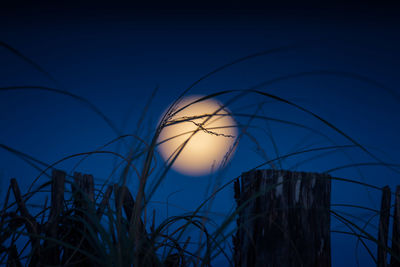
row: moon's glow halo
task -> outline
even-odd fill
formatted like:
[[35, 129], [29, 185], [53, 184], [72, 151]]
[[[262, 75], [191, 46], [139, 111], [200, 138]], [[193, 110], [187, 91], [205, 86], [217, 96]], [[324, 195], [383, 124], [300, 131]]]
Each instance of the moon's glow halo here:
[[[178, 112], [169, 119], [166, 125], [162, 130], [159, 136], [159, 151], [164, 160], [169, 164], [184, 143], [184, 146], [175, 160], [172, 166], [173, 169], [183, 174], [193, 176], [198, 176], [205, 175], [217, 170], [233, 156], [235, 140], [238, 132], [235, 121], [231, 115], [228, 109], [215, 99], [208, 99], [194, 103], [193, 102], [203, 97], [197, 95], [183, 98], [178, 104], [174, 110]], [[179, 110], [189, 104], [192, 104], [180, 111]]]

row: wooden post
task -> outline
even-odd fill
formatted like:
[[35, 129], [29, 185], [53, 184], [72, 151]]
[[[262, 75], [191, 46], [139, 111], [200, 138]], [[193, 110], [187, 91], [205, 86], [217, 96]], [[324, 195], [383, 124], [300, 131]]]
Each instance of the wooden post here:
[[309, 173], [278, 170], [257, 170], [241, 174], [241, 178], [235, 182], [235, 197], [237, 204], [238, 217], [237, 222], [238, 229], [233, 241], [235, 249], [234, 254], [235, 267], [266, 266], [293, 266], [318, 267], [331, 266], [330, 237], [330, 203], [331, 181], [330, 176], [326, 174]]
[[[394, 211], [393, 222], [392, 243], [392, 253], [398, 257], [400, 256], [400, 186], [397, 186], [396, 189], [395, 202]], [[391, 256], [390, 265], [390, 267], [400, 267], [400, 261], [393, 256]]]
[[383, 189], [382, 194], [381, 206], [380, 215], [378, 238], [378, 250], [377, 267], [387, 267], [387, 250], [388, 232], [389, 226], [390, 210], [391, 194], [389, 186], [385, 186]]
[[[51, 238], [58, 239], [59, 235], [59, 224], [60, 216], [64, 209], [64, 202], [65, 180], [66, 173], [57, 169], [52, 172], [51, 197], [51, 203], [50, 214], [48, 220], [46, 224], [46, 236]], [[41, 256], [41, 265], [60, 265], [60, 245], [54, 242], [45, 239], [43, 246], [44, 251]]]
[[[136, 257], [135, 255], [136, 262], [135, 266], [156, 266], [155, 257], [155, 253], [152, 247], [150, 247], [151, 241], [149, 240], [147, 232], [144, 224], [141, 218], [131, 218], [134, 216], [134, 212], [135, 202], [129, 190], [126, 186], [120, 186], [115, 183], [114, 188], [115, 203], [117, 212], [121, 212], [121, 205], [124, 210], [127, 220], [128, 224], [127, 231], [129, 232], [131, 226], [137, 227], [135, 234], [137, 237], [137, 243], [134, 244], [138, 246], [135, 249]], [[135, 222], [135, 225], [130, 225], [131, 222]], [[116, 216], [122, 216], [121, 214]]]
[[71, 190], [75, 196], [74, 205], [77, 210], [77, 214], [81, 214], [89, 212], [91, 207], [93, 209], [94, 199], [94, 179], [92, 175], [85, 175], [87, 174], [82, 175], [81, 173], [76, 172], [74, 175], [74, 184], [72, 184]]
[[9, 256], [7, 262], [7, 267], [22, 267], [22, 265], [19, 258], [18, 257], [18, 252], [16, 246], [17, 245], [12, 245], [9, 249]]
[[[98, 211], [95, 210], [94, 189], [94, 179], [92, 175], [82, 174], [78, 172], [75, 172], [73, 182], [71, 185], [71, 191], [73, 195], [73, 199], [74, 219], [66, 218], [65, 226], [67, 234], [63, 239], [74, 248], [65, 248], [61, 260], [63, 266], [87, 267], [98, 266], [98, 264], [75, 248], [78, 248], [96, 257], [96, 251], [93, 245], [93, 241], [90, 232], [96, 232], [97, 230], [93, 222], [94, 217], [100, 218], [107, 204], [111, 193], [110, 189], [107, 190], [106, 195], [106, 199], [103, 199], [101, 206]], [[86, 221], [84, 224], [82, 220]]]
[[20, 213], [22, 218], [24, 219], [25, 225], [28, 231], [31, 244], [32, 248], [31, 251], [31, 255], [32, 255], [30, 259], [29, 266], [35, 266], [39, 265], [40, 261], [40, 241], [37, 237], [39, 233], [39, 225], [34, 217], [29, 213], [24, 200], [22, 196], [16, 179], [12, 177], [11, 181], [11, 187]]
[[113, 188], [113, 186], [109, 185], [99, 206], [97, 209], [96, 214], [99, 220], [100, 220], [103, 214], [105, 209], [109, 202]]
[[[99, 266], [99, 262], [95, 258], [101, 258], [101, 251], [95, 246], [96, 242], [95, 237], [99, 230], [99, 225], [105, 209], [109, 207], [109, 203], [113, 189], [111, 185], [107, 187], [103, 197], [96, 210], [96, 204], [94, 196], [94, 180], [92, 175], [83, 175], [79, 173], [75, 173], [71, 188], [73, 199], [73, 203], [65, 201], [64, 197], [65, 189], [66, 173], [55, 169], [52, 173], [52, 181], [44, 186], [51, 184], [51, 204], [49, 208], [49, 213], [47, 217], [47, 197], [43, 207], [41, 220], [37, 221], [38, 217], [30, 215], [26, 201], [29, 197], [22, 195], [16, 179], [11, 179], [5, 202], [0, 212], [0, 230], [5, 230], [0, 232], [0, 256], [3, 260], [8, 255], [7, 266], [22, 266], [20, 261], [16, 243], [18, 239], [14, 241], [14, 234], [18, 233], [20, 228], [25, 224], [24, 234], [30, 238], [30, 250], [26, 265], [31, 266], [65, 266], [84, 267]], [[122, 187], [125, 194], [122, 204], [127, 215], [125, 222], [129, 222], [134, 204], [132, 196], [127, 187]], [[14, 195], [17, 210], [8, 211], [14, 206], [7, 207], [8, 201], [11, 191]], [[142, 221], [140, 225], [145, 237], [148, 237]], [[89, 258], [87, 254], [94, 256]], [[8, 244], [7, 240], [12, 241]]]

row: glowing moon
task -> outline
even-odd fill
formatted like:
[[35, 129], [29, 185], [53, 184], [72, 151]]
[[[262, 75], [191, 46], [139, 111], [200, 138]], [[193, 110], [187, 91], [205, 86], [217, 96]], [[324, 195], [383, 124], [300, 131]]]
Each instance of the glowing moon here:
[[[177, 113], [169, 119], [166, 125], [162, 130], [158, 139], [161, 143], [159, 147], [161, 155], [168, 164], [176, 154], [182, 145], [187, 141], [183, 149], [173, 163], [172, 168], [179, 172], [187, 175], [196, 176], [205, 175], [217, 170], [230, 159], [233, 153], [235, 141], [238, 132], [235, 121], [230, 115], [229, 110], [216, 100], [207, 99], [203, 101], [195, 103], [185, 108]], [[178, 111], [181, 108], [201, 98], [203, 96], [190, 96], [181, 100], [174, 110]]]

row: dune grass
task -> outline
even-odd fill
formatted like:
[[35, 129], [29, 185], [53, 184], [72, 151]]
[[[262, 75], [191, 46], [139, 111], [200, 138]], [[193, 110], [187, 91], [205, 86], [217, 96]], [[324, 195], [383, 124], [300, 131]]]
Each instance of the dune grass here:
[[[233, 266], [231, 239], [237, 230], [236, 219], [239, 212], [246, 208], [247, 203], [267, 192], [259, 192], [248, 201], [231, 211], [218, 223], [212, 219], [212, 203], [220, 192], [233, 186], [233, 182], [240, 178], [240, 173], [227, 181], [223, 179], [223, 167], [229, 163], [225, 161], [214, 178], [216, 182], [209, 186], [208, 194], [195, 210], [164, 218], [156, 225], [156, 211], [149, 211], [149, 204], [170, 170], [175, 160], [195, 133], [202, 130], [211, 134], [219, 129], [206, 128], [207, 121], [216, 116], [226, 116], [218, 113], [224, 106], [210, 114], [202, 114], [197, 117], [171, 120], [174, 115], [194, 103], [217, 97], [228, 97], [225, 105], [229, 106], [249, 95], [256, 95], [262, 101], [274, 101], [294, 108], [310, 116], [333, 132], [347, 140], [346, 144], [339, 143], [321, 131], [295, 120], [291, 121], [266, 116], [260, 108], [252, 112], [233, 111], [231, 115], [238, 119], [239, 135], [229, 153], [233, 152], [238, 143], [244, 139], [250, 140], [265, 157], [265, 161], [246, 172], [267, 166], [274, 169], [285, 168], [284, 160], [300, 155], [312, 155], [293, 167], [333, 153], [341, 153], [349, 162], [342, 166], [333, 166], [325, 173], [333, 173], [341, 169], [377, 165], [399, 174], [399, 164], [384, 162], [369, 148], [363, 145], [336, 126], [316, 113], [292, 101], [267, 92], [263, 88], [282, 81], [303, 76], [324, 75], [342, 76], [360, 81], [385, 90], [397, 96], [391, 89], [366, 77], [357, 74], [328, 70], [297, 73], [272, 79], [247, 88], [221, 91], [205, 96], [188, 105], [178, 109], [177, 105], [197, 84], [227, 68], [253, 58], [288, 51], [293, 47], [280, 47], [240, 58], [211, 71], [186, 88], [166, 112], [149, 138], [143, 133], [144, 120], [153, 100], [156, 96], [157, 88], [153, 92], [140, 116], [134, 133], [125, 134], [98, 108], [89, 101], [64, 89], [32, 85], [0, 87], [0, 91], [16, 91], [31, 90], [62, 94], [83, 104], [98, 115], [115, 133], [116, 137], [95, 150], [74, 154], [50, 163], [44, 162], [4, 144], [0, 144], [1, 148], [13, 153], [40, 172], [25, 193], [20, 192], [15, 179], [10, 181], [0, 213], [0, 265], [18, 266], [22, 264], [32, 266], [44, 265], [89, 266], [211, 266], [216, 257], [223, 257], [228, 265]], [[374, 262], [378, 261], [370, 244], [381, 245], [370, 227], [374, 227], [373, 218], [379, 217], [379, 210], [350, 203], [338, 204], [331, 205], [332, 218], [336, 218], [347, 230], [332, 229], [332, 233], [351, 235], [357, 239], [356, 252], [360, 243]], [[160, 144], [159, 135], [164, 127], [194, 119], [205, 120], [177, 150], [166, 164], [158, 161], [157, 149]], [[283, 154], [267, 124], [274, 123], [301, 129], [326, 141], [330, 146], [306, 146]], [[74, 172], [87, 157], [97, 154], [106, 154], [118, 159], [108, 178], [100, 184], [95, 184], [95, 179]], [[51, 206], [48, 200], [43, 205], [29, 202], [34, 195], [53, 193], [57, 183], [66, 184], [62, 200], [52, 195]], [[252, 136], [251, 129], [264, 129], [261, 124], [267, 125], [265, 137], [272, 145], [275, 155], [267, 154], [256, 136]], [[53, 77], [37, 64], [4, 42], [0, 42], [2, 46], [54, 81]], [[350, 183], [379, 192], [381, 188], [356, 179], [332, 176], [332, 181]], [[67, 174], [57, 170], [57, 165], [72, 158], [81, 159]], [[354, 162], [348, 152], [355, 148], [371, 158], [370, 162]], [[336, 208], [344, 206], [368, 212], [368, 218], [354, 216]], [[137, 176], [139, 181], [135, 196], [127, 186], [131, 172]], [[109, 150], [109, 146], [116, 143], [127, 148], [128, 153]], [[399, 255], [384, 245], [391, 257], [400, 259]], [[49, 180], [38, 185], [42, 176], [48, 176]], [[40, 211], [32, 214], [31, 208], [35, 204]], [[127, 137], [136, 141], [131, 144], [126, 141]], [[57, 212], [54, 207], [54, 202], [59, 204]], [[119, 179], [112, 178], [119, 174]], [[270, 190], [281, 184], [277, 183]]]

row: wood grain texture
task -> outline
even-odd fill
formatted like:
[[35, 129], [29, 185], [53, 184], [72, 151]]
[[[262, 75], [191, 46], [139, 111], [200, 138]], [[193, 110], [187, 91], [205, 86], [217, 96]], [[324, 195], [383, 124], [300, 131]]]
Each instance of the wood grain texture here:
[[235, 249], [234, 254], [235, 266], [273, 266], [305, 266], [309, 267], [318, 266], [331, 266], [330, 235], [330, 208], [331, 180], [329, 175], [323, 174], [285, 171], [279, 170], [257, 170], [245, 173], [235, 182], [235, 197], [237, 204], [238, 217], [237, 221], [238, 229], [233, 241]]

